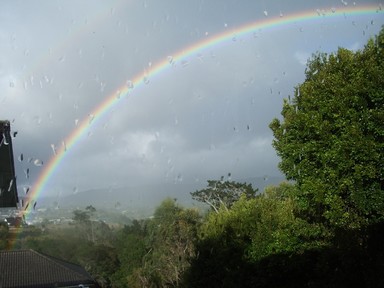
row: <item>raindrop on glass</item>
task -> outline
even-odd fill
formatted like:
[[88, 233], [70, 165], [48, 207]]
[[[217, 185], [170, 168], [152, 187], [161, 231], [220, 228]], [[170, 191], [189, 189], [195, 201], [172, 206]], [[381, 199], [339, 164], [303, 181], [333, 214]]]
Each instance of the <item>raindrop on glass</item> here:
[[182, 67], [187, 67], [189, 64], [190, 63], [186, 60], [182, 60], [181, 63]]
[[265, 9], [263, 12], [265, 16], [268, 16], [268, 13]]
[[64, 141], [62, 141], [62, 145], [64, 150], [65, 153], [67, 150], [66, 142]]
[[100, 84], [100, 92], [104, 92], [106, 85], [107, 84], [101, 81]]
[[9, 143], [8, 144], [6, 136], [3, 132], [3, 136], [1, 144], [8, 145]]
[[91, 124], [95, 117], [93, 114], [89, 114], [89, 124]]
[[79, 122], [79, 119], [75, 119], [75, 126], [77, 126]]
[[13, 183], [13, 179], [11, 179], [9, 183], [8, 192], [11, 190]]
[[24, 171], [26, 178], [27, 179], [29, 179], [29, 168], [28, 168], [25, 170]]
[[30, 187], [26, 186], [24, 186], [23, 189], [25, 194], [27, 195], [30, 189]]
[[35, 159], [33, 163], [34, 163], [35, 166], [42, 166], [43, 165], [43, 161], [42, 161], [39, 159]]
[[134, 87], [134, 85], [132, 81], [131, 80], [127, 80], [126, 85], [127, 83], [127, 87], [130, 89], [133, 89]]
[[169, 56], [168, 55], [167, 60], [169, 64], [173, 64], [173, 56]]
[[53, 144], [51, 144], [51, 148], [53, 152], [54, 156], [55, 155], [57, 154], [55, 145]]
[[34, 119], [35, 120], [37, 125], [40, 125], [42, 121], [41, 117], [37, 116], [35, 116]]
[[143, 79], [144, 84], [149, 84], [150, 81], [149, 80], [148, 76], [144, 76]]
[[64, 62], [65, 60], [65, 56], [60, 56], [62, 57], [59, 57], [58, 61], [59, 59], [59, 62]]
[[14, 88], [15, 85], [13, 81], [10, 81], [9, 86], [9, 87]]
[[73, 187], [73, 194], [77, 194], [78, 193], [78, 189], [75, 185], [75, 187]]

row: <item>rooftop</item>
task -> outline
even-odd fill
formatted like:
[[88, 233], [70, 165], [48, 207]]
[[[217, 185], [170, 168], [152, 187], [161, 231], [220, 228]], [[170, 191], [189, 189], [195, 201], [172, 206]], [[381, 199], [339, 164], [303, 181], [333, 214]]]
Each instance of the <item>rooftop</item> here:
[[29, 288], [62, 287], [98, 287], [96, 283], [83, 267], [48, 256], [37, 252], [33, 250], [14, 250], [10, 251], [0, 251], [0, 287], [5, 288]]

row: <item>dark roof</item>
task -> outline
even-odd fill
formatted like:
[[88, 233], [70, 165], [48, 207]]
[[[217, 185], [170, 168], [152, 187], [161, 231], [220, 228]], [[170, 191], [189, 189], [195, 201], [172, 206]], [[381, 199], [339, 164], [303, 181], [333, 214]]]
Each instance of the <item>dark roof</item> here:
[[96, 283], [88, 273], [81, 266], [66, 262], [37, 252], [32, 250], [14, 250], [10, 251], [0, 251], [0, 287], [5, 288], [28, 288], [63, 287], [78, 287], [82, 284], [80, 287], [98, 287]]

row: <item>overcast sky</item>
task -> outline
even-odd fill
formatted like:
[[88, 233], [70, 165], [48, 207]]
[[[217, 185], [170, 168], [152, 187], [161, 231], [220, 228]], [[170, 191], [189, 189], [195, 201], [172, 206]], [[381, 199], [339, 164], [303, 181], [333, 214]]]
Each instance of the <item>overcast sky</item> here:
[[[19, 194], [23, 194], [23, 187], [32, 186], [50, 158], [55, 156], [52, 147], [59, 147], [79, 122], [88, 117], [94, 108], [125, 83], [157, 63], [190, 46], [216, 34], [253, 22], [310, 10], [317, 20], [294, 23], [239, 36], [196, 53], [177, 62], [123, 99], [105, 115], [91, 123], [84, 137], [68, 151], [41, 195], [69, 194], [96, 188], [108, 188], [163, 183], [194, 183], [198, 186], [204, 186], [207, 179], [217, 179], [230, 173], [232, 179], [280, 176], [277, 166], [279, 161], [271, 144], [273, 137], [268, 125], [274, 117], [279, 117], [283, 99], [293, 94], [294, 86], [303, 81], [306, 60], [316, 51], [333, 52], [340, 46], [355, 50], [361, 48], [370, 36], [376, 35], [384, 21], [384, 1], [289, 1], [241, 1], [229, 0], [199, 1], [177, 0], [115, 1], [0, 1], [0, 119], [12, 120], [12, 129], [19, 132], [13, 141]], [[331, 18], [332, 11], [341, 11], [353, 5], [365, 5], [373, 2], [380, 12], [363, 16], [346, 14], [344, 18]], [[22, 153], [23, 161], [17, 160]], [[29, 179], [25, 176], [29, 168]]]

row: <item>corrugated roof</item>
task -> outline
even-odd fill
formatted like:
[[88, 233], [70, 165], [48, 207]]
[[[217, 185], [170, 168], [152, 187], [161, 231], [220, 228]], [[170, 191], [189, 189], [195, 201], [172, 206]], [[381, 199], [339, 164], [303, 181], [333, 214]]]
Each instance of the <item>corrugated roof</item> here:
[[89, 274], [80, 266], [57, 259], [37, 252], [32, 250], [14, 250], [10, 251], [0, 251], [0, 287], [5, 288], [30, 288], [61, 287], [76, 286], [82, 284], [86, 287], [97, 287], [95, 282]]

